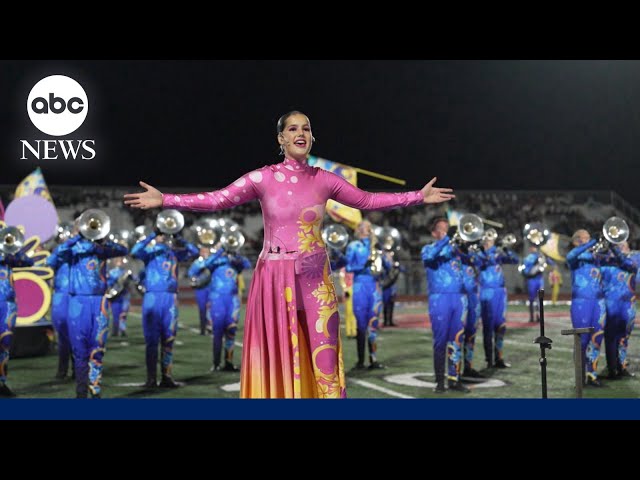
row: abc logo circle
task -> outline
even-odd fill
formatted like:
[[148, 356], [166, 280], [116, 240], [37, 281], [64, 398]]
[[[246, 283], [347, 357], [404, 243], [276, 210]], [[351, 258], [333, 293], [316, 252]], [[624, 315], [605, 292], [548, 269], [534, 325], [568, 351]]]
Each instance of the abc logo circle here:
[[81, 85], [72, 78], [61, 75], [53, 75], [44, 78], [35, 84], [31, 90], [27, 102], [27, 110], [29, 117], [36, 128], [46, 134], [53, 136], [62, 136], [70, 134], [80, 127], [87, 116], [89, 105], [87, 96]]

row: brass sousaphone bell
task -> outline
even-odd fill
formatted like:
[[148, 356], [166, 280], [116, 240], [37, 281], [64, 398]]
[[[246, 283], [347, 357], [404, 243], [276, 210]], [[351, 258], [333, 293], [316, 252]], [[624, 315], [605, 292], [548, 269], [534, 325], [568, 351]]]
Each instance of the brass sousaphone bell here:
[[97, 209], [88, 209], [80, 215], [76, 221], [77, 226], [80, 233], [83, 237], [92, 241], [100, 240], [106, 237], [110, 230], [110, 218], [104, 211]]
[[0, 229], [0, 253], [7, 255], [12, 255], [18, 252], [22, 247], [24, 243], [24, 235], [21, 230], [14, 226], [7, 226], [7, 227]]
[[167, 209], [160, 212], [157, 216], [155, 225], [162, 234], [172, 235], [181, 231], [184, 226], [184, 217], [182, 213], [174, 209]]
[[525, 224], [523, 231], [523, 237], [527, 239], [529, 242], [537, 247], [540, 247], [547, 243], [551, 236], [551, 233], [546, 226], [539, 222], [533, 222]]
[[323, 228], [322, 233], [322, 237], [325, 243], [331, 248], [335, 250], [342, 251], [348, 244], [350, 239], [349, 234], [347, 230], [343, 225], [334, 223]]
[[383, 227], [378, 226], [374, 230], [374, 234], [377, 238], [379, 243], [383, 249], [388, 251], [395, 250], [400, 250], [401, 239], [401, 235], [398, 229], [394, 227], [387, 226]]
[[191, 231], [195, 230], [195, 234], [197, 238], [198, 247], [213, 248], [214, 246], [221, 236], [222, 230], [217, 219], [211, 218], [203, 218], [199, 220], [192, 226]]
[[228, 230], [224, 231], [220, 237], [220, 243], [222, 247], [226, 251], [232, 253], [236, 253], [243, 246], [245, 242], [245, 238], [243, 234], [238, 230]]

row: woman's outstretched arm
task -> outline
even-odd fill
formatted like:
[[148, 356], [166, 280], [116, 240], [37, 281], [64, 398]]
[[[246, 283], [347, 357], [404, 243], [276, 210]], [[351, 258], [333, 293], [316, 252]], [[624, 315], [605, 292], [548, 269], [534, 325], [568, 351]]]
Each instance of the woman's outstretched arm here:
[[256, 170], [241, 177], [226, 187], [215, 191], [184, 194], [163, 193], [144, 182], [140, 181], [140, 186], [144, 188], [144, 192], [124, 194], [124, 203], [134, 208], [146, 209], [155, 208], [173, 208], [181, 210], [196, 211], [201, 212], [228, 209], [255, 199], [259, 196], [256, 184], [262, 180], [262, 174], [260, 170]]
[[325, 172], [330, 192], [330, 198], [346, 205], [363, 210], [382, 210], [424, 204], [434, 204], [447, 201], [455, 197], [451, 188], [440, 188], [434, 186], [436, 180], [436, 176], [420, 190], [397, 193], [373, 193], [362, 190], [354, 186], [339, 176], [330, 172]]

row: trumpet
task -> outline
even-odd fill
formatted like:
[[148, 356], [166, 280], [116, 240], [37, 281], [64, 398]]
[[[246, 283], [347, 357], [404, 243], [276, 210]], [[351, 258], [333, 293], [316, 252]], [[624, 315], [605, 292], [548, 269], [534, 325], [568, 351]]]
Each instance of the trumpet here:
[[514, 234], [510, 233], [509, 233], [502, 238], [501, 242], [501, 246], [503, 249], [512, 248], [517, 242], [517, 240]]
[[0, 229], [0, 253], [7, 255], [14, 255], [21, 249], [24, 243], [24, 235], [16, 226], [7, 226], [7, 227]]
[[617, 245], [626, 241], [629, 236], [629, 226], [625, 220], [615, 216], [613, 216], [606, 220], [602, 229], [602, 235], [596, 244], [592, 246], [589, 250], [596, 253], [606, 250], [610, 247], [610, 244]]
[[76, 224], [81, 235], [85, 238], [94, 241], [100, 240], [106, 237], [110, 230], [110, 218], [104, 211], [97, 209], [88, 209], [79, 216], [76, 221]]

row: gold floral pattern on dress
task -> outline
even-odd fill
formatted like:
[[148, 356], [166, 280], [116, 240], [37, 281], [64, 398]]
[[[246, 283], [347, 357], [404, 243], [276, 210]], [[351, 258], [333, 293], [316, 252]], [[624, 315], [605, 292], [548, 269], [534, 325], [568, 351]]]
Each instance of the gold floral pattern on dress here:
[[303, 209], [300, 214], [299, 219], [297, 222], [301, 229], [297, 232], [299, 252], [303, 253], [312, 252], [317, 249], [313, 247], [324, 248], [325, 246], [321, 233], [321, 227], [323, 216], [323, 206], [314, 206]]
[[337, 301], [335, 290], [332, 285], [328, 285], [324, 283], [320, 283], [316, 289], [312, 293], [319, 302], [324, 305], [328, 305], [335, 304]]

